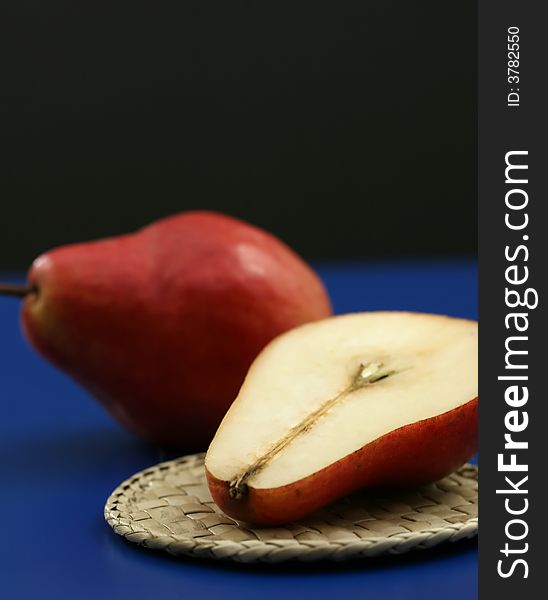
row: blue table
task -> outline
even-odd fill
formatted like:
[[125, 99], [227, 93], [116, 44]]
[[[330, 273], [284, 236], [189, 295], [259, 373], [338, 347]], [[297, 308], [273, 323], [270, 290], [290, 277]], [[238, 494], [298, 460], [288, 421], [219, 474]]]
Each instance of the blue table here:
[[[220, 598], [224, 600], [316, 598], [418, 599], [471, 600], [477, 596], [477, 555], [475, 542], [466, 542], [406, 556], [340, 565], [285, 566], [259, 568], [172, 558], [134, 546], [113, 534], [103, 520], [102, 507], [111, 490], [122, 480], [137, 471], [169, 457], [160, 449], [144, 444], [119, 428], [86, 393], [35, 355], [21, 337], [18, 325], [18, 300], [0, 298], [1, 421], [0, 428], [1, 493], [0, 498], [0, 596], [7, 599], [33, 598], [74, 600], [124, 598], [140, 599], [183, 598]], [[432, 312], [477, 318], [477, 276], [475, 260], [323, 264], [317, 266], [330, 291], [336, 312], [387, 309], [401, 309]]]

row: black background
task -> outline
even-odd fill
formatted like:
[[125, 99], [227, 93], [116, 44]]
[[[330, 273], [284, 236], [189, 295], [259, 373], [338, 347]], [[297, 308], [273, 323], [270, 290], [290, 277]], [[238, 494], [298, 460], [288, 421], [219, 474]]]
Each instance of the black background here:
[[228, 212], [269, 228], [309, 258], [473, 253], [476, 240], [476, 1], [275, 1], [179, 0], [175, 2], [59, 1], [3, 1], [0, 13], [2, 135], [0, 269], [23, 269], [39, 252], [58, 244], [130, 231], [158, 217], [189, 208], [210, 208]]

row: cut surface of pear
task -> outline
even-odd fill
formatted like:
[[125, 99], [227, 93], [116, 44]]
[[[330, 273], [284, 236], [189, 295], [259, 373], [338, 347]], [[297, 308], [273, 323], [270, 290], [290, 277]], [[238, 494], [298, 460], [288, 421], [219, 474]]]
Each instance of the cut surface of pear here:
[[[265, 491], [275, 500], [275, 490], [286, 489], [359, 452], [391, 433], [409, 430], [421, 442], [414, 424], [432, 421], [477, 399], [477, 322], [418, 313], [378, 312], [343, 315], [302, 326], [280, 336], [266, 347], [252, 365], [237, 398], [223, 420], [207, 453], [206, 468], [214, 495], [219, 496], [219, 482], [224, 482], [232, 502], [245, 501], [250, 490]], [[459, 433], [452, 424], [456, 459], [447, 463], [447, 468], [455, 468], [455, 462], [463, 462], [474, 449], [470, 447], [476, 432], [469, 436]], [[342, 486], [344, 492], [367, 483], [356, 473], [354, 483]], [[443, 465], [433, 469], [425, 465], [425, 475], [444, 471]], [[320, 476], [313, 485], [322, 485]], [[364, 467], [363, 455], [358, 470]], [[476, 428], [474, 423], [465, 426]]]

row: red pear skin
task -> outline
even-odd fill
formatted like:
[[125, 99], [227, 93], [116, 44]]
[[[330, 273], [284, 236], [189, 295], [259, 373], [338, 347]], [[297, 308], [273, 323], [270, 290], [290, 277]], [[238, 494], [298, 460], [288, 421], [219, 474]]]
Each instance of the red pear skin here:
[[272, 338], [298, 325], [330, 316], [331, 308], [327, 294], [317, 275], [281, 241], [266, 232], [228, 216], [203, 211], [185, 213], [167, 218], [130, 235], [58, 248], [39, 257], [29, 271], [28, 282], [38, 290], [25, 299], [22, 311], [22, 324], [28, 340], [39, 353], [90, 390], [123, 425], [148, 440], [189, 449], [205, 449], [235, 396], [253, 359]]
[[417, 486], [435, 481], [451, 473], [471, 458], [477, 448], [477, 424], [478, 398], [440, 415], [399, 428], [377, 439], [364, 447], [319, 471], [286, 486], [269, 489], [255, 489], [249, 485], [246, 495], [239, 499], [231, 499], [229, 492], [229, 482], [221, 481], [206, 471], [209, 488], [215, 503], [228, 515], [243, 522], [271, 526], [296, 521], [342, 497], [362, 488], [393, 488]]

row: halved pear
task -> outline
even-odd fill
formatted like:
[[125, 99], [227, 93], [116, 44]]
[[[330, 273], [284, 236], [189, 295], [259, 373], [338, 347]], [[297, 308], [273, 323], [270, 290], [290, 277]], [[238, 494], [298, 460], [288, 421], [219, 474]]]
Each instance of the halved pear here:
[[226, 514], [246, 522], [273, 525], [293, 521], [359, 488], [378, 486], [413, 486], [437, 480], [456, 469], [472, 456], [477, 446], [477, 322], [431, 314], [394, 312], [352, 314], [330, 318], [293, 329], [272, 341], [255, 360], [236, 399], [219, 427], [206, 455], [206, 471], [210, 490], [215, 501]]

